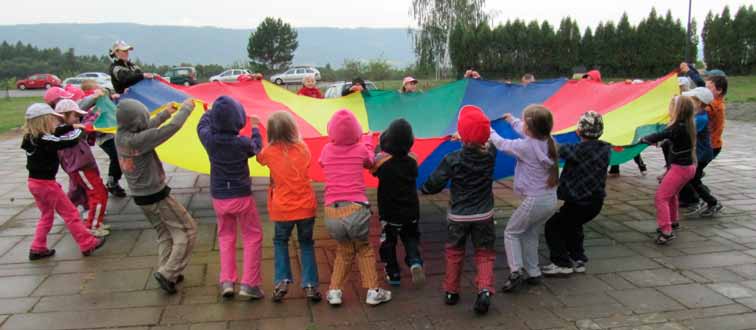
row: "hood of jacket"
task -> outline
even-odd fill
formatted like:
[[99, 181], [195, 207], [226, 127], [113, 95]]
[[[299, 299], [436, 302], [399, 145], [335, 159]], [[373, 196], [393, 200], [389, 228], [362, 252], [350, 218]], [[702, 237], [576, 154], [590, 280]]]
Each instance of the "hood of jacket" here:
[[246, 113], [242, 105], [232, 97], [226, 96], [221, 96], [215, 100], [212, 106], [210, 114], [212, 126], [211, 127], [214, 132], [234, 135], [238, 135], [239, 131], [246, 125], [247, 118]]
[[409, 122], [402, 118], [400, 118], [391, 122], [390, 126], [380, 135], [380, 147], [382, 151], [397, 157], [404, 156], [408, 154], [414, 142], [414, 138], [411, 126]]
[[329, 121], [327, 126], [330, 142], [336, 145], [352, 145], [358, 143], [362, 135], [362, 129], [359, 122], [351, 111], [343, 109], [336, 112]]
[[593, 81], [600, 82], [602, 81], [601, 75], [600, 71], [596, 70], [591, 70], [586, 73], [584, 77], [590, 77]]
[[127, 99], [119, 102], [116, 113], [117, 122], [119, 131], [138, 132], [142, 131], [148, 128], [148, 124], [150, 116], [149, 112], [145, 105], [138, 101], [131, 99]]

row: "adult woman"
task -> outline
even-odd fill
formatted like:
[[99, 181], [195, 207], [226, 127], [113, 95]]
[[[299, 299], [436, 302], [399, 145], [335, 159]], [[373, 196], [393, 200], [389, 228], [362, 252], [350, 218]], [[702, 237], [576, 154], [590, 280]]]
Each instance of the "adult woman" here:
[[399, 91], [401, 93], [414, 93], [418, 92], [417, 86], [418, 82], [418, 80], [413, 77], [409, 76], [403, 79], [402, 86]]

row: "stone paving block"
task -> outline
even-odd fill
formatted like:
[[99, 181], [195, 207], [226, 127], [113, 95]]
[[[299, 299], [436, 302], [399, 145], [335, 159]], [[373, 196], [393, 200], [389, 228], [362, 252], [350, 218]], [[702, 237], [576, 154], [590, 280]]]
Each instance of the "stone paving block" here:
[[683, 276], [678, 273], [668, 269], [661, 268], [659, 269], [645, 270], [629, 272], [622, 272], [617, 274], [639, 287], [651, 287], [664, 286], [678, 284], [686, 284], [691, 282], [691, 280]]
[[741, 330], [752, 329], [756, 321], [756, 313], [747, 313], [749, 314], [732, 315], [722, 316], [710, 318], [689, 320], [684, 322], [684, 324], [693, 330], [709, 330], [713, 329], [722, 330]]
[[705, 286], [698, 284], [686, 284], [657, 288], [662, 292], [668, 296], [680, 302], [689, 308], [695, 308], [710, 307], [730, 304], [734, 303], [730, 299]]
[[[134, 308], [129, 309], [100, 310], [96, 313], [88, 312], [62, 312], [40, 313], [18, 314], [13, 315], [2, 325], [2, 329], [73, 329], [116, 327], [150, 325], [157, 324], [163, 308]], [[128, 318], [123, 316], [128, 314]]]
[[749, 298], [745, 298], [735, 299], [736, 302], [745, 306], [752, 310], [756, 311], [756, 297], [747, 297]]
[[141, 270], [126, 270], [106, 272], [100, 272], [92, 273], [92, 277], [87, 277], [87, 281], [82, 284], [82, 293], [113, 292], [143, 290], [148, 279], [152, 279], [152, 269], [143, 269]]
[[686, 308], [674, 300], [664, 295], [658, 291], [650, 288], [642, 288], [640, 289], [634, 289], [618, 291], [609, 291], [608, 294], [610, 295], [622, 304], [637, 313], [646, 313], [666, 311], [681, 310]]
[[663, 313], [667, 319], [675, 321], [680, 321], [703, 318], [710, 318], [719, 316], [741, 314], [750, 312], [750, 309], [740, 304], [733, 304], [729, 305], [719, 306], [714, 307], [695, 309], [688, 309], [684, 310], [667, 312]]
[[625, 306], [615, 302], [611, 302], [605, 304], [585, 306], [562, 308], [553, 309], [555, 313], [562, 318], [570, 321], [574, 321], [586, 319], [592, 319], [603, 318], [613, 316], [629, 314], [630, 313]]
[[648, 314], [637, 315], [621, 314], [616, 314], [609, 317], [596, 319], [594, 320], [600, 329], [605, 329], [623, 327], [633, 327], [635, 328], [641, 326], [658, 326], [659, 323], [664, 323], [668, 321], [663, 314], [657, 313], [650, 313]]
[[660, 262], [666, 265], [669, 265], [679, 269], [684, 269], [707, 268], [716, 267], [735, 266], [747, 263], [752, 263], [756, 262], [755, 258], [739, 251], [734, 251], [730, 252], [714, 253], [681, 256], [670, 258], [660, 258]]
[[597, 274], [629, 271], [651, 269], [659, 268], [662, 266], [647, 257], [639, 256], [631, 256], [633, 257], [628, 257], [594, 260], [590, 261], [587, 267], [587, 272], [593, 274]]
[[148, 291], [120, 292], [101, 292], [77, 295], [55, 296], [42, 297], [34, 307], [34, 312], [76, 311], [96, 310], [105, 309], [115, 309], [141, 307], [162, 306], [176, 304], [180, 301], [181, 295], [167, 295], [158, 290], [150, 290]]
[[46, 276], [36, 275], [34, 276], [20, 276], [0, 277], [0, 294], [0, 298], [17, 297], [23, 297], [27, 296], [36, 289]]
[[736, 283], [724, 283], [715, 283], [707, 285], [708, 287], [721, 294], [731, 299], [741, 298], [745, 298], [754, 296], [754, 290], [743, 286]]
[[551, 289], [551, 291], [560, 296], [593, 293], [608, 291], [611, 287], [594, 276], [590, 275], [586, 275], [582, 276], [578, 275], [574, 275], [567, 278], [550, 278], [546, 281], [544, 281], [545, 285]]
[[221, 304], [189, 305], [171, 305], [166, 307], [161, 320], [161, 324], [173, 324], [203, 322], [229, 321], [246, 320], [253, 320], [267, 318], [300, 317], [305, 316], [307, 311], [306, 306], [307, 302], [304, 300], [297, 300], [288, 301], [284, 304], [277, 304], [268, 299], [256, 301], [243, 301], [239, 300], [235, 301], [225, 302]]
[[[23, 240], [18, 243], [5, 253], [0, 259], [0, 264], [21, 263], [28, 263], [29, 250], [34, 237], [28, 236], [23, 238]], [[60, 238], [61, 240], [61, 235], [57, 234], [48, 235], [47, 242], [49, 247], [53, 246]], [[37, 264], [50, 262], [50, 260], [56, 259], [54, 257], [47, 260], [41, 260], [33, 263]]]
[[609, 285], [615, 290], [619, 290], [632, 289], [637, 287], [620, 276], [616, 274], [612, 273], [602, 274], [596, 276]]
[[7, 252], [17, 244], [24, 238], [20, 236], [17, 237], [0, 237], [0, 256], [1, 256]]
[[756, 280], [756, 264], [752, 263], [750, 264], [745, 264], [734, 266], [728, 267], [726, 268], [736, 273], [740, 276], [750, 280]]
[[25, 297], [23, 298], [4, 298], [0, 299], [0, 314], [6, 314], [25, 313], [29, 312], [32, 308], [39, 300], [38, 298], [30, 297]]
[[745, 280], [746, 279], [729, 270], [722, 268], [704, 268], [702, 269], [696, 269], [692, 271], [699, 275], [700, 275], [713, 282], [736, 282]]

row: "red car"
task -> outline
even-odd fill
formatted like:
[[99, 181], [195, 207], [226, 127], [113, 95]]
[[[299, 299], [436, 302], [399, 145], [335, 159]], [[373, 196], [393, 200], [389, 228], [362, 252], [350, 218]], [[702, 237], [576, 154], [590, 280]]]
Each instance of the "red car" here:
[[48, 89], [52, 87], [61, 87], [61, 80], [57, 76], [50, 74], [37, 74], [29, 76], [25, 79], [16, 81], [16, 88], [21, 90], [30, 89]]

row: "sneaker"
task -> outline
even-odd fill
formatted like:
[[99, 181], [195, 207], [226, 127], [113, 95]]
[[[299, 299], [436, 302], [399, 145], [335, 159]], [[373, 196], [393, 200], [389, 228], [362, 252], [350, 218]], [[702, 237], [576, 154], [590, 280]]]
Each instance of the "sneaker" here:
[[421, 264], [413, 264], [410, 269], [411, 270], [412, 280], [414, 285], [419, 286], [424, 284], [425, 282], [425, 274], [423, 268]]
[[510, 275], [507, 281], [502, 288], [503, 293], [504, 292], [512, 292], [524, 283], [525, 279], [524, 275], [522, 275], [520, 271], [515, 271], [510, 274]]
[[668, 235], [663, 233], [658, 234], [658, 235], [654, 242], [658, 245], [665, 245], [672, 240], [676, 238], [674, 231], [669, 234]]
[[284, 280], [275, 285], [274, 290], [273, 297], [273, 301], [276, 302], [281, 302], [288, 292], [288, 288], [289, 282], [290, 281]]
[[574, 272], [577, 273], [585, 273], [586, 271], [586, 262], [582, 261], [576, 261], [574, 267]]
[[386, 276], [386, 280], [388, 284], [394, 287], [399, 287], [401, 282], [400, 274], [396, 273], [398, 274], [387, 274]]
[[127, 196], [125, 190], [117, 183], [107, 183], [106, 187], [109, 193], [115, 197], [122, 198], [123, 198]]
[[566, 276], [572, 274], [574, 271], [572, 267], [561, 267], [553, 263], [550, 264], [541, 268], [541, 270], [544, 276]]
[[458, 293], [446, 292], [445, 295], [445, 304], [448, 305], [455, 305], [459, 302], [460, 298], [460, 296]]
[[104, 237], [110, 235], [110, 231], [100, 228], [96, 228], [98, 229], [89, 229], [89, 231], [93, 236], [98, 237]]
[[221, 284], [221, 296], [224, 298], [232, 298], [234, 295], [234, 291], [235, 287], [233, 282], [224, 282], [222, 283]]
[[[671, 227], [674, 232], [675, 231], [679, 230], [681, 227], [680, 223], [679, 222], [675, 222], [671, 224]], [[657, 234], [661, 234], [662, 233], [662, 229], [661, 228], [657, 228], [656, 231]]]
[[693, 215], [699, 212], [704, 209], [706, 205], [703, 201], [699, 201], [699, 202], [681, 209], [682, 209], [682, 213], [687, 216], [688, 215]]
[[159, 272], [155, 272], [154, 274], [153, 272], [153, 277], [155, 278], [162, 290], [169, 294], [174, 294], [177, 292], [174, 281], [173, 283], [165, 277]]
[[716, 205], [706, 207], [706, 209], [699, 214], [703, 217], [711, 217], [715, 216], [719, 214], [723, 208], [723, 205], [720, 203], [714, 204]]
[[392, 298], [391, 291], [385, 290], [381, 288], [376, 288], [374, 289], [369, 289], [367, 293], [366, 299], [366, 303], [373, 306], [390, 301]]
[[97, 242], [94, 247], [93, 247], [81, 253], [85, 256], [89, 256], [95, 251], [102, 247], [105, 243], [106, 240], [105, 237], [100, 237], [102, 238], [97, 238]]
[[526, 283], [529, 285], [533, 286], [540, 285], [543, 281], [543, 276], [530, 276], [526, 279]]
[[488, 290], [484, 289], [478, 295], [474, 304], [474, 311], [479, 314], [486, 314], [488, 311], [491, 303], [490, 298], [491, 294]]
[[253, 300], [256, 300], [264, 298], [264, 293], [262, 289], [258, 286], [250, 286], [245, 284], [241, 284], [239, 292], [239, 296], [242, 297]]
[[32, 260], [37, 260], [47, 258], [55, 255], [55, 249], [47, 249], [43, 251], [38, 251], [30, 250], [29, 255], [29, 260], [34, 261]]
[[334, 306], [341, 305], [342, 303], [342, 290], [338, 289], [330, 289], [328, 292], [327, 296], [327, 300], [329, 304]]
[[304, 288], [305, 296], [308, 299], [312, 302], [316, 303], [321, 301], [322, 299], [321, 293], [318, 291], [317, 287], [309, 286], [309, 285]]
[[99, 224], [101, 225], [97, 228], [100, 229], [109, 230], [111, 229], [111, 225], [107, 224]]

